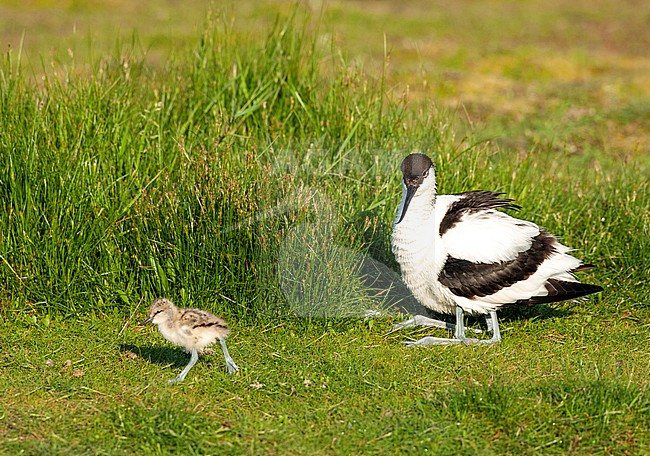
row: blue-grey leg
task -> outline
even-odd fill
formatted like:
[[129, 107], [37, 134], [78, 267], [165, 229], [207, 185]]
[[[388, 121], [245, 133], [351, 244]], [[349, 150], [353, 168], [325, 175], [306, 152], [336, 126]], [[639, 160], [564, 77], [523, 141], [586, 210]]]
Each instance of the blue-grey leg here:
[[455, 326], [454, 324], [430, 318], [423, 315], [417, 315], [405, 321], [393, 325], [393, 329], [397, 330], [408, 327], [421, 326], [434, 327], [444, 329], [453, 330]]
[[183, 381], [187, 374], [196, 363], [198, 359], [198, 353], [196, 349], [192, 349], [190, 360], [186, 366], [180, 374], [175, 378], [167, 381], [170, 385], [176, 383]]
[[222, 348], [226, 363], [228, 372], [230, 374], [232, 374], [238, 371], [239, 369], [230, 356], [228, 350], [226, 346], [225, 339], [219, 339]]
[[464, 322], [464, 311], [460, 306], [456, 306], [456, 325], [455, 338], [466, 345], [470, 344], [479, 343], [482, 341], [479, 339], [465, 337], [465, 332], [466, 328]]
[[[423, 315], [416, 315], [413, 317], [405, 321], [393, 325], [393, 329], [397, 330], [408, 327], [423, 326], [428, 327], [432, 327], [450, 330], [454, 330], [457, 326], [455, 324], [446, 322], [439, 320], [433, 319]], [[482, 333], [483, 331], [479, 329], [466, 328], [475, 333]]]
[[501, 339], [496, 309], [489, 313], [486, 317], [486, 322], [488, 327], [488, 331], [492, 332], [493, 334], [492, 338], [484, 343], [493, 343], [500, 342]]
[[491, 339], [478, 339], [465, 337], [464, 330], [464, 311], [457, 305], [456, 312], [457, 325], [456, 332], [456, 337], [466, 344], [490, 344], [498, 342], [501, 340], [496, 310], [490, 311], [486, 317], [486, 321], [488, 332], [492, 332], [493, 334]]
[[428, 336], [412, 342], [411, 341], [403, 342], [408, 346], [446, 345], [466, 343], [466, 339], [464, 335], [465, 331], [463, 310], [457, 305], [456, 312], [455, 337], [454, 339], [446, 338], [440, 338]]
[[456, 308], [456, 323], [455, 338], [462, 341], [466, 341], [465, 333], [464, 316], [464, 312], [461, 307], [457, 305]]
[[417, 341], [404, 343], [408, 346], [445, 345], [458, 344], [488, 344], [495, 343], [500, 341], [500, 334], [496, 315], [496, 311], [491, 311], [489, 315], [486, 319], [489, 331], [493, 333], [492, 338], [488, 340], [484, 339], [468, 338], [465, 334], [466, 328], [464, 322], [464, 311], [460, 306], [456, 306], [456, 314], [455, 335], [455, 339], [450, 339], [431, 337], [425, 337]]

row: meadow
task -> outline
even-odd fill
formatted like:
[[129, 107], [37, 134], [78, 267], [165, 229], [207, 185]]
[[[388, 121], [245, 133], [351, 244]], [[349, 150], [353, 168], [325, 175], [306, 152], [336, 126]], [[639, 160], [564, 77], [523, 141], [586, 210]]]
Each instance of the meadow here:
[[[0, 73], [0, 454], [650, 454], [650, 241], [650, 37], [646, 2], [454, 2], [305, 2], [241, 2], [221, 8], [201, 2], [113, 2], [5, 3], [0, 9], [4, 51]], [[399, 163], [411, 151], [427, 152], [435, 162], [441, 194], [476, 189], [502, 190], [523, 207], [517, 215], [546, 227], [596, 268], [580, 276], [606, 291], [584, 300], [500, 312], [503, 342], [492, 346], [407, 348], [401, 342], [444, 330], [391, 328], [406, 317], [391, 310], [396, 298], [407, 300], [390, 247], [390, 229], [401, 194]], [[220, 352], [202, 357], [181, 385], [167, 385], [189, 358], [150, 327], [138, 327], [150, 302], [163, 295], [184, 307], [201, 307], [223, 316], [234, 328], [227, 345], [241, 372], [228, 376]], [[363, 318], [367, 308], [383, 311], [379, 318]]]

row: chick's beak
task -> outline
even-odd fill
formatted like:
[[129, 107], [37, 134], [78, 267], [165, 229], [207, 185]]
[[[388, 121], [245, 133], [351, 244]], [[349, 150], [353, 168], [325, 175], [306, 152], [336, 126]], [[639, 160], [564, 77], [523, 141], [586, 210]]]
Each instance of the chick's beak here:
[[139, 323], [139, 326], [142, 326], [147, 325], [147, 324], [152, 322], [153, 317], [150, 317], [145, 320]]

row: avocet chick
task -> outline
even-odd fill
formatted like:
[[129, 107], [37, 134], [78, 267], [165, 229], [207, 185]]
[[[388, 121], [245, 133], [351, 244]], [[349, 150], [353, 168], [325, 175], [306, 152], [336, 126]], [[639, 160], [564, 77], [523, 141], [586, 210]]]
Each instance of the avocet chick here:
[[230, 331], [225, 321], [209, 312], [195, 308], [181, 309], [175, 306], [170, 300], [163, 298], [158, 298], [150, 305], [149, 316], [141, 325], [147, 324], [151, 322], [157, 325], [160, 332], [166, 339], [175, 344], [183, 347], [185, 351], [191, 353], [190, 361], [177, 377], [167, 382], [171, 384], [183, 381], [187, 374], [197, 361], [199, 355], [205, 348], [213, 343], [218, 339], [223, 351], [228, 371], [231, 375], [239, 369], [229, 355], [225, 341]]

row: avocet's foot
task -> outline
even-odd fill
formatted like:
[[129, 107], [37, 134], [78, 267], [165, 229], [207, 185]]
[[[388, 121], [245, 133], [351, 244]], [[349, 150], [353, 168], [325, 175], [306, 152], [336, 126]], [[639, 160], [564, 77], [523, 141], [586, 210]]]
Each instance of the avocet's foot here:
[[236, 373], [239, 369], [232, 359], [228, 360], [226, 360], [227, 369], [228, 373], [232, 375], [232, 374]]
[[233, 360], [229, 354], [225, 341], [225, 339], [219, 339], [220, 345], [221, 345], [225, 360], [227, 368], [228, 373], [231, 374], [231, 375], [239, 370], [238, 366], [235, 364]]
[[454, 324], [434, 319], [421, 315], [417, 315], [403, 322], [399, 323], [393, 325], [393, 329], [397, 330], [408, 327], [421, 326], [433, 327], [452, 330], [455, 327]]
[[428, 336], [420, 339], [416, 341], [408, 341], [402, 342], [408, 347], [413, 347], [435, 345], [453, 345], [462, 344], [463, 342], [458, 339], [440, 338]]
[[[484, 345], [498, 343], [501, 339], [496, 311], [491, 311], [486, 318], [486, 322], [488, 327], [488, 331], [493, 333], [491, 339], [479, 339], [466, 337], [465, 333], [467, 329], [477, 332], [481, 332], [470, 328], [466, 328], [464, 324], [464, 310], [458, 305], [456, 311], [455, 337], [453, 339], [432, 337], [425, 337], [416, 341], [408, 341], [403, 343], [410, 347], [417, 346], [440, 345]], [[431, 320], [422, 316], [417, 316], [404, 323], [423, 321]], [[447, 324], [453, 327], [455, 325]]]
[[406, 346], [411, 347], [435, 345], [484, 345], [496, 343], [501, 340], [494, 337], [490, 339], [462, 338], [463, 339], [454, 338], [440, 338], [428, 336], [415, 341], [405, 341], [403, 342]]
[[168, 380], [167, 383], [171, 385], [171, 384], [175, 384], [180, 382], [183, 381], [184, 378], [180, 378], [180, 376], [177, 377], [173, 379]]
[[500, 342], [500, 338], [497, 338], [493, 337], [489, 339], [485, 339], [467, 338], [459, 339], [462, 344], [467, 345], [487, 345], [496, 343]]
[[[457, 327], [455, 324], [442, 321], [430, 318], [423, 315], [416, 315], [410, 319], [403, 322], [399, 323], [393, 325], [393, 329], [397, 330], [408, 327], [422, 326], [429, 327], [434, 327], [442, 329], [453, 330]], [[482, 333], [483, 331], [479, 329], [468, 328], [466, 329], [470, 331], [476, 333]]]

